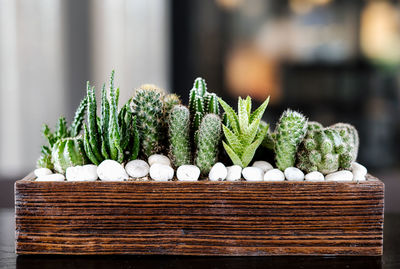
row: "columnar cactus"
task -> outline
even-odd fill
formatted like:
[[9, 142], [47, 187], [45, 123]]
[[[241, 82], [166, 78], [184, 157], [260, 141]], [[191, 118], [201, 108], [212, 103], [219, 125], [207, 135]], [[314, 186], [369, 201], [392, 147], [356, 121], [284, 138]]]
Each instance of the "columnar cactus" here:
[[184, 106], [180, 105], [176, 105], [170, 111], [168, 120], [169, 126], [169, 138], [170, 150], [169, 154], [175, 167], [178, 167], [182, 165], [191, 163], [190, 133], [190, 116], [189, 109]]
[[296, 166], [300, 169], [307, 172], [318, 171], [324, 174], [332, 173], [340, 169], [350, 169], [351, 163], [356, 160], [353, 155], [353, 149], [352, 145], [349, 141], [346, 133], [330, 127], [322, 129], [319, 125], [313, 123], [309, 125], [306, 136], [301, 144], [297, 153], [297, 162]]
[[142, 154], [146, 157], [161, 151], [162, 147], [163, 133], [162, 135], [163, 127], [162, 119], [163, 113], [162, 93], [158, 88], [153, 85], [144, 85], [137, 90], [136, 90], [135, 94], [131, 101], [130, 106], [133, 113], [137, 118], [137, 124], [139, 131], [141, 143], [141, 148]]
[[287, 168], [295, 166], [296, 153], [299, 145], [303, 139], [306, 133], [307, 125], [307, 119], [300, 113], [287, 109], [289, 110], [284, 111], [279, 120], [275, 129], [274, 134], [274, 143], [273, 143], [277, 167], [283, 171]]
[[207, 114], [203, 118], [198, 131], [198, 138], [196, 155], [195, 160], [195, 164], [199, 167], [202, 174], [204, 175], [208, 174], [211, 168], [217, 161], [218, 150], [218, 146], [220, 142], [221, 130], [221, 120], [219, 116], [215, 114]]
[[52, 161], [54, 165], [55, 170], [60, 173], [65, 173], [65, 171], [68, 167], [85, 164], [87, 161], [84, 151], [83, 144], [81, 136], [75, 137], [63, 138], [57, 141], [54, 145], [52, 149]]

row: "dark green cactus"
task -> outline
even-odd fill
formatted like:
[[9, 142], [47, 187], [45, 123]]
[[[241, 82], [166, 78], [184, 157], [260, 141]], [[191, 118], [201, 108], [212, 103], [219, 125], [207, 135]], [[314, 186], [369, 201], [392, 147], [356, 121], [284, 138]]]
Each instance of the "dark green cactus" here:
[[170, 150], [169, 154], [172, 161], [175, 167], [178, 167], [185, 164], [191, 164], [191, 159], [190, 136], [190, 114], [189, 109], [184, 106], [180, 105], [175, 105], [170, 111], [168, 120], [169, 126], [169, 140]]
[[137, 126], [139, 131], [141, 144], [141, 151], [145, 158], [153, 154], [158, 153], [162, 150], [162, 142], [164, 137], [162, 133], [163, 129], [163, 124], [162, 120], [163, 112], [162, 93], [158, 88], [153, 85], [142, 85], [136, 92], [130, 103], [131, 110], [136, 117], [137, 121]]
[[340, 169], [350, 169], [351, 163], [355, 160], [353, 156], [353, 145], [349, 138], [347, 133], [331, 127], [321, 128], [321, 125], [312, 122], [309, 126], [305, 137], [299, 147], [297, 154], [297, 162], [296, 166], [300, 169], [308, 173], [314, 171], [318, 171], [324, 174], [332, 173]]
[[307, 127], [307, 119], [300, 113], [287, 109], [289, 110], [284, 111], [279, 120], [275, 129], [273, 139], [274, 150], [275, 154], [276, 164], [279, 169], [283, 171], [287, 168], [295, 166], [296, 153], [299, 145], [303, 139], [306, 133]]
[[59, 140], [53, 145], [51, 157], [52, 157], [52, 162], [56, 171], [60, 173], [65, 173], [66, 168], [73, 166], [87, 164], [87, 160], [84, 152], [82, 139], [80, 135], [79, 137], [67, 138], [63, 138]]
[[199, 167], [202, 174], [204, 175], [208, 174], [212, 166], [217, 162], [218, 150], [218, 146], [220, 142], [221, 132], [221, 120], [219, 116], [215, 114], [208, 114], [204, 116], [198, 131], [198, 139], [196, 155], [195, 160], [195, 164]]

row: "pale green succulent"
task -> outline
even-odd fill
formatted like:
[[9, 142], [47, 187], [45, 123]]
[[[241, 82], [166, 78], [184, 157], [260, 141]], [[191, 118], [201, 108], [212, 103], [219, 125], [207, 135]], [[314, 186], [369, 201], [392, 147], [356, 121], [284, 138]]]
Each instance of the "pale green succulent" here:
[[225, 102], [219, 97], [219, 101], [226, 114], [229, 124], [229, 128], [223, 123], [223, 131], [226, 141], [223, 141], [224, 148], [233, 163], [233, 164], [241, 166], [242, 168], [247, 167], [252, 160], [257, 149], [262, 142], [268, 130], [269, 125], [260, 125], [260, 122], [269, 101], [269, 97], [265, 100], [261, 106], [251, 113], [251, 98], [248, 96], [245, 100], [239, 97], [238, 104], [238, 114]]

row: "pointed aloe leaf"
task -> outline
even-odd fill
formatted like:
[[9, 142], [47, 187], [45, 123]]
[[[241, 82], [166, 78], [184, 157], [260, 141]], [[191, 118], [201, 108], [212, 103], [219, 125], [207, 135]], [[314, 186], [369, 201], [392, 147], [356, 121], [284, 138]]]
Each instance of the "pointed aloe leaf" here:
[[243, 168], [246, 166], [243, 166], [241, 159], [237, 155], [230, 146], [223, 141], [222, 140], [223, 146], [228, 155], [232, 161], [234, 165], [238, 165]]
[[85, 114], [87, 103], [87, 98], [85, 97], [80, 103], [75, 113], [74, 119], [71, 125], [70, 130], [70, 135], [74, 137], [78, 135], [81, 131]]
[[227, 141], [227, 143], [233, 150], [235, 152], [240, 156], [243, 151], [243, 148], [241, 142], [237, 136], [227, 127], [224, 125], [222, 125], [223, 129], [224, 135]]
[[241, 133], [244, 133], [248, 127], [249, 121], [249, 116], [247, 112], [246, 103], [243, 99], [239, 97], [238, 108], [238, 112], [239, 124]]
[[219, 102], [224, 110], [227, 117], [230, 125], [235, 134], [239, 134], [240, 133], [239, 126], [238, 116], [237, 115], [233, 109], [233, 108], [228, 105], [222, 98], [218, 98]]
[[268, 97], [251, 115], [250, 118], [250, 123], [255, 120], [260, 119], [260, 121], [262, 117], [269, 102], [270, 97]]
[[245, 100], [246, 109], [248, 117], [250, 117], [252, 105], [250, 96], [247, 96], [247, 98]]
[[244, 148], [250, 145], [254, 140], [257, 134], [257, 132], [259, 128], [260, 120], [256, 120], [258, 121], [253, 121], [250, 125], [245, 131], [242, 136], [241, 141], [241, 142]]
[[135, 115], [132, 120], [133, 139], [132, 148], [130, 148], [130, 157], [127, 159], [132, 160], [138, 159], [137, 158], [139, 153], [140, 143], [140, 139], [138, 130], [136, 124], [137, 120]]

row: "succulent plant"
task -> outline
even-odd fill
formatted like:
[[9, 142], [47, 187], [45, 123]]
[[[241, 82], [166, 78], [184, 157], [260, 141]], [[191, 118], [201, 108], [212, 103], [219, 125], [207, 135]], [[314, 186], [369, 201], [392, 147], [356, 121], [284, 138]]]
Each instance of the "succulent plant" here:
[[268, 130], [269, 125], [260, 126], [261, 119], [269, 101], [269, 98], [265, 100], [261, 106], [251, 113], [251, 98], [249, 97], [243, 99], [239, 97], [238, 104], [238, 114], [224, 101], [219, 97], [219, 101], [227, 116], [230, 125], [229, 129], [226, 125], [222, 125], [224, 135], [227, 142], [223, 141], [224, 148], [234, 164], [242, 167], [243, 168], [248, 166], [254, 156], [257, 149], [263, 140]]
[[110, 97], [108, 101], [105, 85], [102, 87], [101, 110], [101, 118], [96, 115], [97, 108], [94, 87], [90, 87], [89, 82], [87, 85], [87, 97], [88, 101], [87, 114], [87, 126], [84, 124], [84, 130], [83, 143], [86, 154], [92, 163], [98, 165], [105, 159], [111, 159], [120, 162], [137, 158], [139, 147], [139, 136], [136, 124], [136, 116], [133, 115], [129, 107], [129, 103], [125, 104], [119, 112], [118, 111], [119, 88], [115, 89], [114, 84], [114, 71], [112, 71], [110, 82], [110, 87], [109, 91]]
[[131, 110], [137, 118], [137, 125], [140, 136], [140, 146], [142, 154], [147, 158], [149, 156], [153, 154], [158, 153], [162, 150], [163, 133], [163, 124], [162, 120], [163, 114], [162, 92], [154, 85], [142, 85], [136, 92], [130, 103]]
[[275, 153], [276, 165], [279, 169], [283, 171], [287, 168], [295, 166], [296, 154], [299, 145], [303, 139], [306, 133], [307, 127], [307, 120], [302, 114], [289, 109], [284, 111], [279, 120], [275, 129], [274, 134], [271, 138], [274, 142], [273, 144]]
[[343, 131], [342, 126], [322, 128], [322, 126], [313, 122], [308, 124], [306, 136], [301, 144], [297, 153], [297, 162], [296, 166], [300, 169], [307, 172], [318, 171], [324, 174], [332, 173], [340, 169], [350, 169], [351, 163], [355, 160], [354, 151], [356, 141], [352, 139], [356, 132], [355, 128], [349, 125], [345, 127], [349, 127], [352, 131]]
[[168, 120], [169, 126], [169, 140], [170, 150], [169, 154], [173, 163], [175, 167], [178, 167], [185, 164], [191, 164], [191, 159], [190, 134], [190, 113], [188, 108], [184, 106], [180, 105], [175, 105], [170, 111]]
[[352, 149], [351, 150], [352, 157], [355, 161], [357, 159], [359, 147], [359, 137], [357, 129], [353, 126], [347, 123], [337, 123], [329, 127], [336, 130], [337, 130], [345, 141], [345, 143], [349, 144], [350, 145]]
[[64, 173], [67, 168], [72, 166], [81, 165], [87, 163], [87, 159], [84, 152], [83, 144], [81, 135], [76, 137], [63, 138], [59, 140], [53, 145], [52, 150], [51, 156], [52, 162], [56, 171], [60, 173]]
[[174, 94], [166, 94], [168, 95], [164, 95], [162, 99], [163, 105], [163, 117], [166, 119], [168, 119], [170, 111], [171, 111], [174, 106], [182, 104], [181, 103], [181, 101], [178, 95]]
[[220, 142], [221, 132], [221, 120], [219, 116], [211, 113], [204, 116], [198, 130], [198, 136], [197, 149], [195, 159], [195, 164], [199, 167], [202, 174], [204, 175], [208, 174], [212, 166], [217, 162], [218, 150], [218, 146]]

